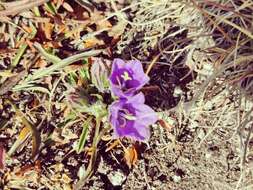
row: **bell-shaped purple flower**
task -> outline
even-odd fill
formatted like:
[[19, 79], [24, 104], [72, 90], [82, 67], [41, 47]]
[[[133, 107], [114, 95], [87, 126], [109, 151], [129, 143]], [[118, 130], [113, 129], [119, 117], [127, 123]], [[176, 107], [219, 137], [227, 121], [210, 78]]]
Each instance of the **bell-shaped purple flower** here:
[[128, 137], [135, 140], [144, 141], [148, 140], [150, 136], [150, 132], [149, 125], [154, 124], [157, 120], [158, 118], [155, 112], [148, 106], [144, 104], [144, 94], [140, 93], [136, 95], [128, 98], [129, 99], [120, 99], [119, 101], [115, 101], [109, 108], [110, 115], [109, 119], [114, 131], [114, 135], [113, 133], [114, 138], [124, 137]]
[[110, 77], [110, 82], [111, 90], [115, 96], [117, 96], [121, 98], [126, 98], [135, 94], [137, 90], [141, 89], [149, 80], [149, 77], [144, 73], [143, 68], [141, 62], [137, 60], [133, 60], [126, 62], [121, 59], [117, 58], [113, 61], [112, 67], [112, 71]]

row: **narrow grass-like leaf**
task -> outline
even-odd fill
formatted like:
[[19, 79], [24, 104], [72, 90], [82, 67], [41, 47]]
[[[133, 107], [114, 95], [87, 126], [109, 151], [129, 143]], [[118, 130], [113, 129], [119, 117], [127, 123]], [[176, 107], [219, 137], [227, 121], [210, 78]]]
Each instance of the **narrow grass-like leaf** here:
[[[44, 69], [40, 69], [34, 72], [34, 74], [27, 78], [27, 79], [31, 81], [48, 75], [55, 71], [63, 68], [70, 64], [83, 59], [86, 57], [88, 57], [96, 55], [102, 52], [100, 51], [102, 50], [90, 50], [92, 51], [85, 52], [78, 54], [72, 56], [62, 60], [56, 64], [50, 66]], [[40, 47], [42, 48], [40, 44], [38, 43], [34, 43], [35, 47]]]
[[8, 154], [11, 155], [16, 151], [18, 147], [22, 145], [29, 137], [31, 134], [32, 136], [32, 158], [34, 158], [38, 152], [39, 150], [41, 140], [40, 135], [36, 127], [29, 122], [23, 115], [21, 111], [13, 104], [9, 101], [7, 101], [11, 104], [15, 111], [17, 116], [20, 117], [21, 117], [23, 125], [25, 126], [21, 131], [17, 139], [9, 151]]
[[5, 119], [1, 119], [0, 122], [0, 131], [6, 127], [9, 120]]
[[39, 43], [34, 43], [34, 47], [37, 48], [37, 49], [48, 61], [53, 63], [56, 64], [60, 62], [61, 61], [62, 61], [60, 58], [47, 52], [47, 51], [43, 49]]
[[[82, 60], [87, 57], [94, 56], [102, 52], [102, 50], [90, 50], [92, 51], [83, 52], [79, 54], [77, 54], [62, 60], [57, 63], [50, 66], [46, 68], [42, 68], [37, 70], [32, 74], [27, 77], [21, 84], [17, 85], [13, 88], [14, 91], [23, 90], [25, 90], [25, 87], [30, 84], [35, 82], [35, 80], [36, 80], [49, 75], [58, 70], [62, 69], [70, 64], [71, 64], [77, 61]], [[39, 43], [35, 42], [34, 45], [37, 48], [43, 49]], [[55, 61], [57, 61], [56, 58]]]
[[54, 15], [58, 14], [57, 13], [55, 6], [50, 2], [49, 2], [45, 4], [45, 7], [47, 11]]
[[[12, 67], [15, 67], [19, 62], [26, 49], [28, 46], [28, 45], [29, 44], [25, 43], [21, 45], [17, 53], [12, 62]], [[32, 32], [28, 37], [29, 39], [33, 39], [35, 36], [37, 32], [37, 30], [33, 24], [31, 23], [30, 22], [31, 29], [32, 27]]]
[[83, 151], [84, 147], [87, 137], [88, 133], [89, 125], [92, 119], [92, 117], [89, 117], [85, 123], [83, 124], [83, 128], [79, 141], [77, 146], [77, 150], [76, 150], [79, 155], [82, 151]]

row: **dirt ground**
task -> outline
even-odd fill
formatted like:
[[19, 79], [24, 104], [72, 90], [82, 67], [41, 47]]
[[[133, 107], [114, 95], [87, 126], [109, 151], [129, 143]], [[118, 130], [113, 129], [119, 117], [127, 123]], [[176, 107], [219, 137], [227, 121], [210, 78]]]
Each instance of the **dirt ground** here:
[[[127, 1], [43, 0], [34, 1], [30, 0], [0, 1], [0, 189], [7, 190], [70, 190], [74, 189], [93, 190], [132, 190], [210, 190], [253, 190], [253, 133], [252, 116], [253, 106], [252, 102], [253, 86], [253, 2], [249, 0], [221, 0], [217, 1], [175, 0], [131, 0]], [[102, 117], [100, 128], [101, 135], [96, 145], [96, 114], [99, 114], [112, 103], [113, 98], [101, 76], [108, 76], [110, 64], [114, 58], [121, 58], [125, 60], [137, 59], [141, 61], [146, 72], [150, 78], [149, 83], [141, 89], [146, 99], [145, 103], [154, 109], [159, 115], [159, 121], [150, 127], [151, 137], [148, 142], [137, 142], [125, 138], [118, 140], [112, 139], [112, 130], [108, 129], [108, 117]], [[106, 65], [93, 72], [96, 64]], [[130, 156], [126, 153], [131, 150]]]

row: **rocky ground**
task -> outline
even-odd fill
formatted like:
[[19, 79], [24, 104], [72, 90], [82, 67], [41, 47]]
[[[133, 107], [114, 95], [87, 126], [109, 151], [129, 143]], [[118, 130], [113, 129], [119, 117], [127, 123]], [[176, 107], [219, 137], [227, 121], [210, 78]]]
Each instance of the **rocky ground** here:
[[[199, 190], [206, 189], [223, 190], [236, 189], [244, 190], [253, 188], [253, 134], [252, 119], [253, 5], [251, 0], [190, 1], [158, 0], [123, 1], [45, 0], [0, 1], [0, 189], [39, 189], [43, 190], [98, 189], [152, 189]], [[103, 117], [99, 126], [101, 134], [95, 148], [96, 134], [96, 113], [100, 113], [100, 107], [107, 108], [112, 102], [112, 97], [101, 77], [108, 76], [113, 58], [121, 58], [126, 60], [137, 59], [141, 61], [151, 81], [141, 89], [145, 96], [147, 104], [159, 114], [159, 121], [151, 127], [151, 139], [147, 142], [136, 142], [125, 138], [118, 140], [112, 139], [107, 117]], [[102, 103], [97, 107], [93, 106], [98, 102]], [[106, 67], [95, 67], [102, 64]]]

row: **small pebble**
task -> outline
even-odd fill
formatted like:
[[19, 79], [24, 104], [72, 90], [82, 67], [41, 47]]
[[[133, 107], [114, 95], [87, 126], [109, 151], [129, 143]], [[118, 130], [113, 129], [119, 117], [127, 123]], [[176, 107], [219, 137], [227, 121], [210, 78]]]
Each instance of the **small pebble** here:
[[125, 181], [126, 177], [122, 172], [118, 171], [112, 171], [112, 172], [108, 174], [108, 178], [110, 181], [114, 186], [118, 186], [123, 185], [121, 184]]
[[181, 177], [177, 175], [175, 175], [172, 177], [173, 181], [177, 183], [181, 181]]

